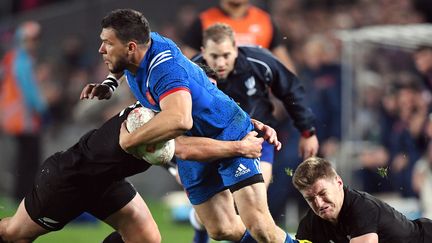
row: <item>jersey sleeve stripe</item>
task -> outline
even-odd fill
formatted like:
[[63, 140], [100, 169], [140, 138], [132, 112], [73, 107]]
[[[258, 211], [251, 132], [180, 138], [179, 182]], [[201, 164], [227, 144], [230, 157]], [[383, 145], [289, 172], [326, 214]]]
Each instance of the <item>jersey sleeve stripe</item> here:
[[247, 56], [247, 60], [249, 60], [249, 61], [257, 63], [265, 67], [266, 69], [266, 75], [267, 73], [270, 74], [272, 80], [273, 78], [273, 74], [271, 69], [269, 65], [266, 63], [260, 60], [254, 58], [248, 57]]
[[161, 95], [159, 99], [160, 102], [163, 98], [164, 98], [170, 94], [177, 92], [178, 91], [182, 91], [180, 90], [186, 91], [190, 93], [190, 90], [188, 88], [184, 87], [177, 87], [179, 88], [174, 88], [170, 90], [169, 90]]

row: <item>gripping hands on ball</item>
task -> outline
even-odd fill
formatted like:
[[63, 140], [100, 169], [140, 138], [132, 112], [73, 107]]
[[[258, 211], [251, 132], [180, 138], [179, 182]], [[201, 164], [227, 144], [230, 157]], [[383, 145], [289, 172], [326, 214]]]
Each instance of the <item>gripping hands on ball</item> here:
[[[173, 158], [175, 150], [175, 143], [173, 139], [167, 141], [161, 142], [154, 144], [142, 144], [126, 150], [122, 147], [122, 149], [140, 159], [142, 159], [153, 165], [162, 165], [167, 163]], [[120, 134], [127, 132], [132, 132], [140, 127], [146, 123], [155, 116], [155, 112], [147, 108], [143, 107], [138, 107], [131, 111], [125, 121], [122, 125]], [[122, 146], [122, 138], [120, 136], [120, 146]]]

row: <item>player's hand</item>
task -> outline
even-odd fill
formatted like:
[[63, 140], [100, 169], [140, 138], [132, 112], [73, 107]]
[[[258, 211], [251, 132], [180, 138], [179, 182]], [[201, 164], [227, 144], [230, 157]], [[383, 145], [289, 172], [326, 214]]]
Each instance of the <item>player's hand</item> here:
[[110, 99], [113, 93], [109, 86], [105, 84], [100, 84], [90, 83], [85, 86], [81, 93], [80, 98], [81, 100], [86, 99], [92, 99], [96, 96], [99, 100], [106, 99]]
[[255, 129], [261, 132], [264, 139], [269, 143], [275, 146], [276, 150], [278, 151], [281, 149], [282, 145], [280, 141], [278, 139], [276, 131], [271, 127], [257, 120], [253, 119], [251, 119], [251, 120], [254, 125]]
[[258, 133], [255, 131], [250, 131], [240, 142], [240, 153], [241, 153], [243, 157], [252, 158], [257, 158], [261, 156], [262, 148], [262, 144], [265, 140], [261, 137], [257, 137]]
[[121, 125], [120, 129], [119, 140], [119, 144], [120, 146], [125, 152], [133, 155], [134, 154], [134, 150], [133, 147], [129, 147], [127, 144], [130, 136], [130, 132], [127, 129], [126, 125], [126, 121], [124, 121]]
[[300, 156], [304, 159], [314, 156], [317, 154], [319, 146], [318, 140], [316, 136], [317, 135], [314, 135], [308, 138], [300, 137], [299, 146], [299, 156]]

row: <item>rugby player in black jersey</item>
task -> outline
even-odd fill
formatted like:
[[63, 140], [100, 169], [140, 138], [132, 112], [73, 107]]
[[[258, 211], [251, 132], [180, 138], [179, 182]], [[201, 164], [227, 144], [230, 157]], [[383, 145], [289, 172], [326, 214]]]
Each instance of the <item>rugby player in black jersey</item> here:
[[432, 223], [430, 219], [422, 218], [415, 220], [410, 220], [387, 204], [367, 193], [351, 189], [344, 185], [342, 180], [328, 160], [316, 157], [312, 157], [301, 163], [297, 168], [292, 178], [294, 186], [299, 190], [311, 208], [301, 221], [295, 237], [309, 240], [314, 243], [395, 243], [432, 243]]
[[[88, 212], [112, 226], [123, 238], [124, 242], [161, 242], [161, 237], [158, 228], [145, 202], [135, 189], [125, 178], [145, 171], [152, 165], [142, 160], [138, 159], [122, 150], [119, 144], [119, 134], [121, 125], [132, 110], [141, 104], [138, 103], [127, 108], [106, 122], [98, 129], [92, 130], [80, 138], [79, 142], [65, 151], [56, 153], [45, 160], [39, 171], [32, 190], [21, 202], [15, 214], [9, 218], [5, 218], [0, 221], [0, 242], [31, 242], [41, 235], [61, 229], [69, 222], [84, 212]], [[179, 136], [176, 140], [176, 155], [184, 159], [203, 161], [210, 161], [220, 158], [240, 156], [256, 158], [261, 155], [261, 145], [264, 138], [257, 138], [257, 132], [253, 131], [240, 141], [220, 141], [207, 138]], [[271, 128], [263, 124], [255, 122], [255, 128], [264, 132], [263, 137], [278, 143], [275, 131]]]

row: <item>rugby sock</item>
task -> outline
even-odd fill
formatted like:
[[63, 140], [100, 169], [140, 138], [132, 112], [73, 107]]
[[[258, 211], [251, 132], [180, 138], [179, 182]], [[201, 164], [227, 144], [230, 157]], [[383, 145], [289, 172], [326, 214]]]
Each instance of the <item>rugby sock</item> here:
[[246, 230], [242, 238], [236, 243], [256, 243], [258, 242], [254, 239], [252, 237], [248, 230]]
[[206, 231], [207, 230], [200, 230], [194, 229], [194, 235], [192, 243], [208, 243], [209, 241], [209, 237]]
[[120, 234], [116, 231], [113, 232], [104, 239], [102, 243], [124, 243], [124, 242]]
[[209, 237], [206, 230], [205, 231], [205, 227], [199, 222], [198, 221], [196, 217], [195, 210], [192, 208], [190, 211], [189, 218], [190, 222], [194, 229], [194, 234], [193, 243], [208, 243], [209, 241]]
[[287, 232], [286, 236], [285, 243], [298, 243], [298, 241], [291, 238], [289, 234]]

